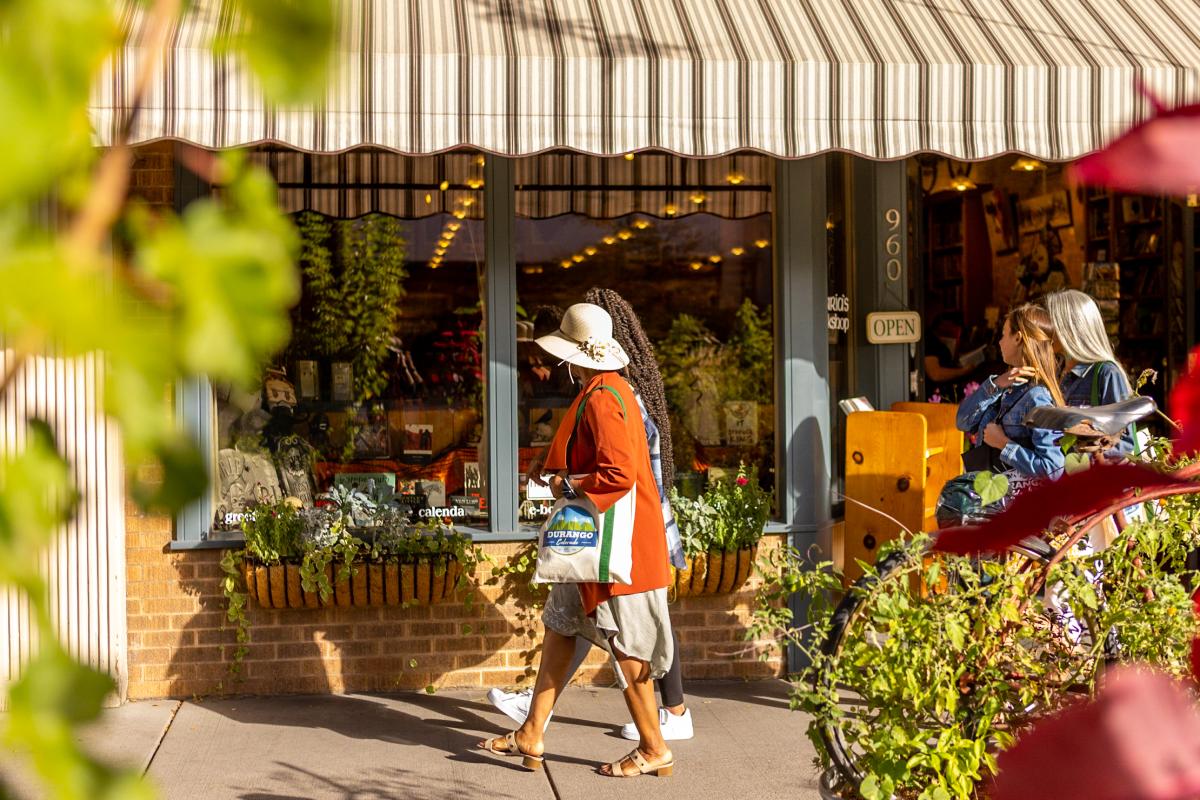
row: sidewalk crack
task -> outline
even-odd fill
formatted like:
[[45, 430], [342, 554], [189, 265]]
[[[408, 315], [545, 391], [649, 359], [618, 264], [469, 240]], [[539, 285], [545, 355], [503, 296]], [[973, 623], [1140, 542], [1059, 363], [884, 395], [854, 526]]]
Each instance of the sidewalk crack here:
[[183, 701], [176, 701], [175, 706], [171, 713], [170, 717], [165, 724], [152, 752], [146, 760], [142, 768], [142, 775], [146, 775], [155, 758], [167, 736], [172, 725], [182, 706]]

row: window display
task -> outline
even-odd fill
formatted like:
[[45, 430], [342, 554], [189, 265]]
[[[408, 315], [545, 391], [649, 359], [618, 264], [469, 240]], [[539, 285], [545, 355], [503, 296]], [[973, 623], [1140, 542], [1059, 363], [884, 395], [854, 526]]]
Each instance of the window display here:
[[[740, 464], [755, 470], [764, 487], [773, 489], [775, 473], [773, 275], [770, 167], [768, 160], [752, 156], [699, 161], [655, 154], [610, 160], [553, 154], [518, 161], [516, 245], [519, 310], [518, 331], [519, 449], [518, 474], [522, 476], [556, 429], [576, 390], [567, 371], [535, 344], [535, 338], [555, 330], [565, 308], [583, 300], [592, 287], [613, 290], [631, 305], [657, 355], [668, 407], [676, 489], [689, 497], [699, 496], [708, 480], [737, 473]], [[547, 491], [520, 478], [520, 522], [538, 525], [552, 505]]]
[[[329, 491], [354, 489], [405, 510], [414, 521], [438, 517], [466, 525], [487, 526], [486, 475], [479, 469], [484, 431], [481, 349], [483, 244], [481, 212], [482, 158], [458, 155], [452, 170], [412, 167], [412, 176], [424, 176], [393, 193], [418, 198], [390, 202], [391, 207], [412, 212], [412, 219], [371, 212], [350, 219], [310, 210], [298, 211], [294, 217], [302, 240], [302, 299], [292, 312], [293, 334], [289, 346], [264, 371], [262, 384], [254, 389], [215, 386], [217, 484], [213, 488], [213, 531], [237, 531], [249, 507], [286, 498], [305, 508], [320, 504]], [[281, 181], [281, 194], [296, 189]]]

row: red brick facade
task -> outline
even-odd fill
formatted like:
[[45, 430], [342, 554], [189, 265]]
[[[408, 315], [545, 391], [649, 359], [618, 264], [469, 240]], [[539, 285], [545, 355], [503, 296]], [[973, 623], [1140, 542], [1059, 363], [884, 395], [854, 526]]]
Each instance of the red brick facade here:
[[[516, 685], [528, 677], [536, 663], [541, 634], [540, 613], [531, 594], [516, 580], [482, 586], [470, 612], [460, 598], [430, 606], [264, 610], [252, 604], [249, 612], [252, 639], [239, 681], [232, 679], [227, 669], [235, 646], [235, 630], [225, 619], [218, 551], [170, 553], [171, 523], [167, 518], [141, 515], [131, 506], [127, 512], [128, 548], [129, 699], [239, 693], [317, 693]], [[780, 659], [758, 660], [767, 643], [748, 644], [742, 639], [758, 581], [754, 579], [738, 594], [682, 598], [672, 606], [672, 620], [681, 638], [684, 678], [763, 678], [781, 674]], [[585, 682], [611, 683], [611, 671], [600, 652], [595, 651], [577, 678]], [[523, 547], [518, 544], [487, 545], [486, 552], [499, 563]], [[778, 540], [767, 539], [764, 547], [778, 546]]]
[[[227, 671], [235, 646], [235, 629], [226, 621], [219, 551], [169, 552], [173, 524], [169, 518], [143, 515], [131, 503], [127, 509], [127, 552], [129, 656], [129, 700], [229, 693], [310, 693], [514, 685], [531, 675], [540, 645], [540, 612], [528, 590], [515, 581], [482, 586], [470, 612], [461, 598], [430, 606], [266, 610], [250, 604], [251, 641], [239, 681]], [[672, 620], [681, 638], [684, 678], [760, 678], [781, 674], [781, 660], [775, 655], [765, 663], [757, 657], [765, 643], [750, 647], [742, 638], [758, 581], [754, 579], [740, 594], [682, 598], [672, 606]], [[130, 191], [153, 207], [173, 205], [173, 144], [161, 143], [137, 149]], [[611, 669], [597, 650], [576, 678], [585, 681], [611, 683]], [[487, 545], [486, 552], [500, 564], [523, 547], [519, 544]], [[778, 546], [778, 540], [766, 540], [765, 547]]]

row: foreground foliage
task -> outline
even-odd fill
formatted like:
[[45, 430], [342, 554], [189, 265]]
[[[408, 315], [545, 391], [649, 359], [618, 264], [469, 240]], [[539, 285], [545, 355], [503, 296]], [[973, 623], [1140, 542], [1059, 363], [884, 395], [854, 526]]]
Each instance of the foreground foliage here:
[[[298, 238], [288, 218], [277, 209], [271, 177], [233, 158], [195, 160], [207, 179], [224, 184], [221, 200], [196, 201], [182, 215], [140, 207], [127, 197], [133, 153], [124, 142], [135, 113], [120, 121], [112, 148], [95, 150], [87, 105], [102, 64], [124, 40], [116, 18], [122, 4], [101, 0], [11, 0], [0, 5], [0, 96], [6, 115], [0, 134], [0, 334], [6, 348], [0, 380], [0, 403], [10, 403], [14, 379], [31, 359], [49, 354], [64, 359], [102, 353], [104, 411], [119, 425], [127, 464], [152, 467], [130, 474], [130, 494], [144, 508], [172, 512], [202, 493], [207, 482], [202, 455], [176, 426], [164, 393], [179, 379], [202, 374], [224, 381], [249, 381], [288, 338], [287, 310], [298, 297]], [[89, 757], [77, 743], [76, 728], [95, 718], [114, 687], [112, 678], [75, 662], [56, 637], [39, 562], [42, 550], [75, 510], [79, 498], [49, 426], [34, 422], [0, 463], [0, 589], [15, 588], [27, 599], [39, 647], [8, 694], [8, 712], [0, 731], [6, 747], [28, 753], [49, 797], [85, 799], [146, 797], [152, 792], [136, 772], [113, 769]], [[311, 100], [320, 91], [329, 72], [333, 23], [328, 0], [294, 0], [283, 6], [252, 0], [224, 4], [244, 22], [235, 37], [211, 44], [252, 67], [272, 100]], [[130, 78], [141, 94], [184, 8], [178, 0], [159, 0], [141, 5], [144, 71]]]

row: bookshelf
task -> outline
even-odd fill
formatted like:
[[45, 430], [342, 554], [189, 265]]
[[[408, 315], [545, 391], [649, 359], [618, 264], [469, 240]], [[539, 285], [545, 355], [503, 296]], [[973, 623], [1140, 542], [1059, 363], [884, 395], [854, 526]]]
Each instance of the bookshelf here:
[[1145, 369], [1155, 369], [1159, 374], [1158, 383], [1144, 391], [1161, 404], [1172, 382], [1171, 367], [1179, 361], [1186, 346], [1185, 313], [1171, 306], [1184, 298], [1183, 215], [1177, 204], [1161, 197], [1112, 193], [1090, 188], [1085, 195], [1086, 229], [1084, 288], [1097, 300], [1118, 356], [1134, 380]]
[[979, 324], [984, 318], [984, 308], [993, 301], [991, 252], [983, 210], [982, 188], [965, 192], [949, 191], [933, 194], [927, 199], [926, 207], [928, 236], [926, 242], [926, 318], [932, 321], [939, 313], [948, 312], [960, 314], [965, 325]]

